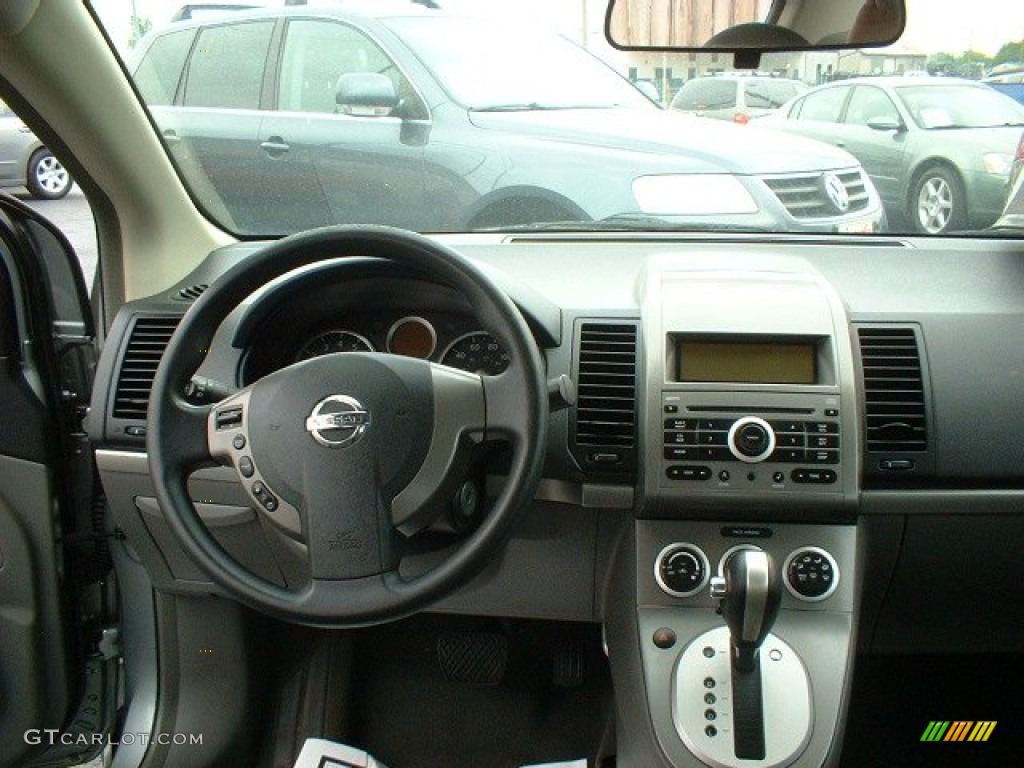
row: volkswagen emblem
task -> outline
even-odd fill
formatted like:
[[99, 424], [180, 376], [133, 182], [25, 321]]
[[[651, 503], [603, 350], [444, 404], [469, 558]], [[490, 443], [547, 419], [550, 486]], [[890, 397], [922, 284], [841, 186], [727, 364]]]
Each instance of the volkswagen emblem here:
[[843, 213], [848, 210], [850, 202], [849, 194], [841, 179], [835, 173], [825, 173], [823, 176], [823, 183], [825, 192], [830, 201], [839, 212]]
[[331, 395], [318, 402], [304, 424], [306, 429], [317, 443], [329, 448], [340, 448], [356, 442], [363, 434], [370, 423], [370, 415], [356, 399], [346, 395]]

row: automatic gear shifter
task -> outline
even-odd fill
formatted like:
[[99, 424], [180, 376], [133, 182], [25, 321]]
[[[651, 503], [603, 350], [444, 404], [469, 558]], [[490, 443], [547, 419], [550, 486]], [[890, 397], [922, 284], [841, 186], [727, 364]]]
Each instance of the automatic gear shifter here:
[[771, 557], [765, 552], [758, 550], [739, 550], [729, 557], [723, 568], [724, 578], [721, 583], [716, 579], [712, 584], [712, 595], [722, 598], [721, 611], [730, 631], [733, 669], [740, 674], [749, 674], [755, 670], [758, 650], [768, 635], [777, 617], [781, 600], [781, 585]]

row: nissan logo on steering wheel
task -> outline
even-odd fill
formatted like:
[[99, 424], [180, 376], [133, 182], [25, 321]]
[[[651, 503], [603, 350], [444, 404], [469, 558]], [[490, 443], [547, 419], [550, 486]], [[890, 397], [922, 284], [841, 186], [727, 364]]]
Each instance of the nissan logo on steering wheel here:
[[319, 444], [329, 448], [340, 448], [354, 443], [363, 435], [370, 423], [370, 415], [357, 400], [349, 396], [337, 394], [326, 397], [315, 406], [305, 423], [305, 428]]

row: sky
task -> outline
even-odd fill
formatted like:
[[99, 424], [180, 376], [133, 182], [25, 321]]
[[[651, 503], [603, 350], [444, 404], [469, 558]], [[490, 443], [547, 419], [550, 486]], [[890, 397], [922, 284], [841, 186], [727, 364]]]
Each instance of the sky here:
[[[1024, 0], [907, 0], [909, 24], [902, 43], [930, 53], [940, 51], [959, 53], [969, 48], [993, 55], [1004, 42], [1024, 39]], [[528, 14], [578, 38], [582, 23], [582, 11], [585, 0], [439, 0], [443, 6], [459, 11], [499, 13], [512, 11], [521, 18]], [[127, 43], [133, 5], [139, 15], [150, 19], [156, 24], [164, 23], [185, 0], [91, 0], [119, 48]], [[599, 30], [603, 22], [604, 4], [601, 0], [589, 0], [588, 28]], [[281, 0], [254, 0], [271, 5], [282, 5]]]

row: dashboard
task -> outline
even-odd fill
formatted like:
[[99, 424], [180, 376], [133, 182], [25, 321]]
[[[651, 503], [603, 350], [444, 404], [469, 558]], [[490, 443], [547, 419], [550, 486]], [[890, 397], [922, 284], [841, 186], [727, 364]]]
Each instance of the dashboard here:
[[[442, 603], [449, 610], [598, 620], [615, 549], [628, 526], [691, 525], [697, 521], [749, 532], [767, 528], [782, 542], [782, 525], [820, 525], [858, 531], [858, 544], [837, 544], [861, 564], [840, 563], [858, 589], [858, 648], [883, 652], [1014, 649], [1024, 642], [1015, 613], [974, 597], [985, 592], [1018, 602], [1016, 564], [992, 543], [1024, 534], [1024, 448], [1019, 393], [1024, 315], [1018, 255], [999, 241], [829, 240], [827, 248], [811, 237], [778, 237], [769, 242], [743, 237], [496, 236], [440, 238], [493, 275], [522, 312], [543, 356], [549, 379], [568, 377], [579, 391], [575, 406], [551, 412], [542, 489], [507, 554], [477, 585]], [[335, 260], [291, 274], [256, 293], [227, 317], [199, 374], [237, 388], [307, 356], [354, 347], [414, 354], [466, 370], [490, 372], [504, 361], [464, 296], [387, 263]], [[256, 242], [221, 249], [168, 293], [130, 303], [118, 315], [97, 372], [89, 429], [100, 450], [102, 476], [125, 527], [149, 543], [160, 587], [189, 591], [204, 583], [157, 518], [145, 463], [146, 376], [151, 382], [157, 362], [138, 350], [165, 343], [201, 287], [261, 247]], [[273, 533], [257, 527], [222, 528], [228, 548], [287, 582], [289, 566], [257, 554]], [[212, 469], [195, 482], [218, 512], [252, 505], [232, 474]], [[892, 387], [891, 354], [909, 357], [910, 387]], [[712, 564], [734, 544], [716, 539], [699, 548]], [[653, 584], [654, 562], [646, 596], [657, 604], [674, 599]], [[625, 377], [609, 389], [607, 365], [624, 365]], [[672, 541], [655, 540], [639, 548], [652, 558]], [[942, 600], [921, 599], [922, 572]], [[609, 344], [626, 355], [622, 360], [602, 358]], [[736, 365], [736, 355], [754, 361], [761, 350], [762, 365]], [[501, 467], [488, 470], [487, 483], [501, 483]], [[968, 566], [951, 572], [944, 564], [951, 558]], [[115, 457], [115, 468], [102, 466], [102, 453]], [[763, 361], [782, 356], [781, 371]], [[965, 634], [967, 624], [986, 631]]]
[[[532, 333], [551, 384], [571, 380], [576, 397], [563, 397], [549, 416], [543, 480], [506, 549], [476, 580], [437, 605], [437, 611], [603, 623], [618, 695], [633, 704], [622, 713], [625, 734], [651, 734], [674, 765], [729, 764], [707, 734], [703, 707], [687, 715], [688, 691], [721, 672], [684, 673], [661, 644], [667, 638], [699, 638], [721, 621], [707, 587], [737, 550], [765, 550], [781, 568], [780, 653], [798, 655], [820, 728], [780, 721], [771, 732], [804, 734], [800, 766], [825, 758], [845, 707], [854, 653], [1015, 652], [1024, 644], [1017, 552], [998, 543], [1024, 539], [1024, 412], [1019, 408], [1024, 310], [1020, 263], [1011, 242], [874, 238], [822, 241], [800, 236], [587, 237], [550, 235], [440, 237], [489, 274], [517, 305]], [[286, 367], [325, 354], [359, 352], [405, 355], [491, 377], [511, 361], [460, 293], [385, 261], [355, 258], [323, 262], [278, 279], [247, 298], [221, 325], [196, 376], [233, 390]], [[219, 250], [170, 292], [125, 305], [112, 327], [97, 373], [89, 426], [112, 513], [159, 588], [185, 594], [217, 592], [179, 547], [154, 497], [144, 445], [148, 394], [161, 350], [202, 287], [262, 247], [249, 242]], [[195, 472], [190, 487], [197, 509], [227, 553], [257, 575], [286, 587], [306, 576], [289, 533], [261, 514], [231, 467]], [[484, 455], [473, 483], [482, 497], [502, 487], [501, 457]], [[430, 554], [409, 556], [411, 574], [431, 568]], [[797, 711], [782, 692], [778, 712]], [[783, 678], [778, 690], [793, 690], [793, 679]], [[687, 667], [703, 669], [700, 653]]]

